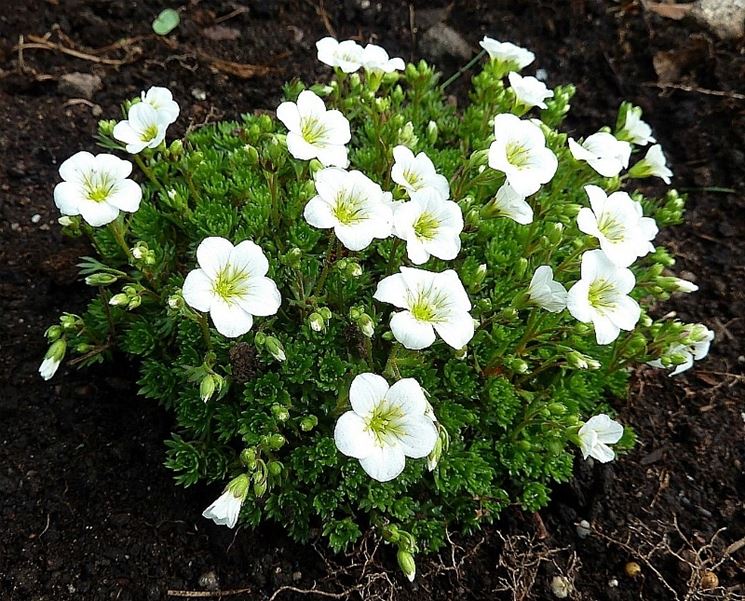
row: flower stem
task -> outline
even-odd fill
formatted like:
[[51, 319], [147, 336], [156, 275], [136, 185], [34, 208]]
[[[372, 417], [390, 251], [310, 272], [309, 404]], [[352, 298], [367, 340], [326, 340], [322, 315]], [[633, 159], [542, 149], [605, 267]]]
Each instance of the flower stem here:
[[444, 90], [450, 85], [454, 82], [464, 73], [473, 66], [486, 54], [486, 50], [482, 50], [472, 59], [462, 67], [454, 74], [443, 83], [440, 87], [441, 90]]
[[384, 369], [383, 374], [393, 378], [397, 380], [401, 379], [401, 375], [399, 371], [398, 367], [396, 363], [396, 359], [401, 348], [401, 346], [399, 343], [395, 343], [392, 347], [390, 352]]
[[142, 159], [139, 155], [135, 154], [134, 157], [135, 162], [148, 179], [154, 184], [159, 191], [166, 193], [165, 189], [158, 179], [155, 176], [150, 168], [146, 166], [146, 165]]
[[109, 228], [117, 243], [124, 253], [127, 258], [128, 262], [132, 262], [133, 258], [131, 250], [126, 242], [124, 234], [123, 223], [120, 216], [109, 224]]
[[391, 248], [390, 254], [387, 267], [387, 273], [390, 274], [395, 273], [398, 269], [400, 265], [397, 260], [398, 250], [401, 243], [401, 238], [394, 238]]
[[312, 296], [318, 295], [322, 289], [326, 281], [331, 265], [331, 258], [334, 253], [335, 243], [338, 241], [335, 235], [332, 231], [324, 257], [322, 270], [320, 275], [313, 290]]

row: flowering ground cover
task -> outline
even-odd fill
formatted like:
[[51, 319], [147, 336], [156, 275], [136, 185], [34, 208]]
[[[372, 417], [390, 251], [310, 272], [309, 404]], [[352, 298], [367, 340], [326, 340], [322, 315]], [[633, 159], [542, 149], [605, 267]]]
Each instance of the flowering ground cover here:
[[[528, 25], [520, 42], [539, 53], [552, 82], [574, 81], [580, 88], [569, 123], [578, 140], [591, 131], [587, 125], [609, 122], [621, 96], [643, 104], [648, 121], [661, 120], [654, 133], [671, 155], [677, 176], [692, 188], [692, 234], [681, 234], [686, 246], [676, 246], [684, 267], [701, 285], [707, 302], [679, 302], [681, 317], [716, 324], [717, 334], [733, 343], [713, 354], [718, 362], [675, 384], [646, 369], [636, 374], [630, 402], [617, 402], [623, 420], [636, 426], [644, 445], [612, 468], [588, 468], [580, 463], [573, 483], [558, 492], [556, 504], [534, 517], [514, 509], [499, 526], [468, 539], [457, 538], [457, 556], [420, 563], [417, 589], [395, 585], [396, 596], [448, 598], [459, 588], [476, 598], [489, 597], [511, 573], [510, 566], [526, 563], [524, 553], [553, 558], [539, 567], [534, 596], [541, 599], [554, 575], [571, 576], [579, 593], [592, 598], [663, 597], [670, 592], [657, 579], [650, 565], [682, 591], [692, 576], [666, 558], [648, 556], [654, 537], [670, 528], [676, 550], [687, 544], [673, 528], [673, 515], [696, 552], [723, 526], [731, 529], [706, 553], [719, 554], [742, 535], [742, 517], [736, 494], [742, 457], [742, 423], [736, 403], [739, 385], [736, 340], [742, 299], [722, 274], [739, 270], [734, 239], [742, 230], [742, 222], [725, 218], [726, 207], [737, 207], [737, 164], [737, 144], [714, 143], [707, 131], [692, 130], [712, 145], [693, 143], [685, 119], [720, 118], [722, 137], [737, 136], [737, 129], [724, 129], [724, 115], [738, 114], [727, 100], [683, 96], [677, 99], [689, 112], [662, 113], [672, 98], [657, 98], [657, 90], [622, 88], [622, 94], [596, 91], [596, 82], [585, 75], [600, 68], [561, 45], [537, 40], [554, 26], [569, 31], [584, 19], [595, 19], [597, 35], [619, 60], [624, 50], [612, 45], [612, 19], [619, 19], [619, 29], [637, 35], [635, 15], [609, 14], [591, 7], [564, 22], [535, 5], [543, 19]], [[342, 591], [363, 582], [353, 566], [356, 557], [328, 559], [348, 567], [329, 579], [330, 569], [302, 547], [295, 547], [268, 528], [261, 539], [272, 539], [262, 548], [240, 536], [228, 553], [230, 537], [199, 525], [196, 537], [189, 535], [194, 508], [190, 496], [177, 493], [160, 467], [161, 442], [169, 430], [168, 418], [134, 396], [132, 371], [121, 365], [93, 378], [74, 372], [52, 397], [36, 383], [17, 386], [31, 369], [34, 331], [12, 321], [17, 345], [7, 367], [12, 390], [6, 401], [7, 424], [20, 423], [5, 436], [11, 456], [5, 482], [11, 500], [3, 514], [14, 526], [4, 584], [11, 595], [83, 593], [104, 596], [121, 589], [125, 596], [160, 598], [167, 588], [195, 588], [202, 573], [214, 568], [224, 588], [249, 588], [269, 593], [286, 583], [306, 590], [322, 579], [326, 590]], [[25, 223], [8, 231], [31, 244], [23, 250], [41, 274], [8, 253], [10, 296], [24, 324], [38, 325], [65, 308], [79, 291], [71, 266], [84, 248], [45, 243], [48, 230], [32, 228]], [[83, 102], [65, 108], [79, 123], [80, 141], [53, 141], [7, 168], [12, 213], [20, 224], [29, 209], [20, 201], [25, 197], [47, 222], [55, 215], [44, 202], [57, 167], [43, 164], [60, 163], [78, 149], [94, 121]], [[210, 105], [231, 116], [244, 109], [247, 86], [258, 108], [277, 106], [260, 96], [276, 94], [280, 77], [246, 83], [220, 81], [217, 73], [206, 101], [187, 108], [191, 121], [203, 122]], [[3, 95], [13, 96], [20, 117], [54, 105], [55, 95], [29, 69], [69, 67], [41, 62], [4, 78]], [[405, 19], [394, 10], [378, 17], [361, 9], [333, 16], [341, 38], [358, 24], [380, 32], [389, 24], [397, 37], [381, 37], [389, 50], [413, 51]], [[97, 99], [110, 114], [121, 98], [121, 84], [132, 97], [158, 76], [151, 63], [145, 78], [135, 62], [120, 73], [106, 73], [106, 88]], [[323, 19], [309, 12], [304, 51], [281, 78], [317, 70], [306, 48], [324, 34]], [[297, 27], [288, 10], [273, 16], [240, 16], [240, 27], [276, 30], [276, 22]], [[496, 10], [479, 13], [484, 34], [507, 28], [523, 15]], [[598, 197], [582, 218], [581, 230], [610, 247], [599, 234], [604, 199]], [[185, 68], [184, 80], [162, 74], [161, 82], [186, 97], [203, 84]], [[39, 137], [21, 123], [10, 142], [21, 158], [20, 141], [37, 148]], [[404, 234], [411, 262], [427, 260], [427, 246]], [[71, 534], [82, 541], [74, 558], [66, 563], [60, 549]], [[632, 54], [627, 77], [648, 73], [645, 56]], [[723, 584], [737, 587], [740, 577], [726, 561], [718, 571]], [[586, 137], [575, 157], [592, 164], [599, 154]], [[530, 286], [551, 300], [551, 279], [542, 274]], [[624, 576], [625, 561], [640, 561], [645, 575], [635, 579]], [[596, 532], [580, 540], [574, 524], [587, 518]], [[463, 13], [449, 18], [457, 26], [474, 17], [475, 7], [464, 6]], [[196, 11], [191, 27], [208, 27], [215, 17]], [[526, 551], [515, 542], [521, 533], [541, 539]], [[184, 37], [197, 48], [209, 45], [187, 26]], [[68, 122], [49, 125], [47, 138], [69, 132]], [[383, 569], [395, 561], [380, 551], [370, 563]], [[34, 512], [20, 512], [24, 494], [34, 499]], [[230, 83], [236, 90], [221, 98], [215, 90]], [[371, 590], [386, 591], [384, 580], [368, 582]], [[28, 296], [25, 277], [32, 278], [37, 292]], [[442, 68], [456, 69], [459, 61], [443, 59]], [[630, 531], [636, 538], [630, 548], [621, 545]], [[218, 553], [205, 561], [202, 544]], [[715, 72], [726, 87], [730, 71]], [[254, 577], [245, 579], [245, 565], [253, 565]], [[91, 418], [80, 422], [66, 407]], [[19, 119], [10, 112], [3, 116], [9, 124]], [[590, 323], [594, 315], [575, 307]], [[155, 541], [154, 549], [142, 550], [147, 540]], [[333, 223], [318, 221], [316, 227], [334, 227]], [[571, 64], [565, 74], [560, 58]], [[163, 52], [155, 42], [149, 52]], [[529, 585], [519, 579], [512, 588]]]

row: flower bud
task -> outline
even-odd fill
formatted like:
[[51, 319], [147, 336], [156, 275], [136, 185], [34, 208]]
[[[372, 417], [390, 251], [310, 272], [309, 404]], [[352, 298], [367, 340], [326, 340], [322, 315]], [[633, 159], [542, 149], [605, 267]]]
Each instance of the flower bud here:
[[409, 581], [413, 582], [416, 575], [416, 566], [414, 558], [410, 552], [400, 549], [397, 551], [397, 559], [399, 566]]
[[264, 343], [265, 347], [270, 354], [277, 360], [281, 362], [286, 360], [286, 356], [283, 345], [281, 343], [276, 337], [272, 336], [267, 336]]
[[347, 265], [346, 273], [351, 277], [360, 277], [363, 272], [362, 267], [356, 262], [352, 261]]
[[322, 163], [317, 159], [312, 159], [309, 163], [309, 169], [311, 174], [314, 175], [319, 171], [323, 169], [324, 167]]
[[278, 461], [270, 461], [268, 465], [268, 470], [270, 475], [274, 477], [278, 477], [282, 474], [283, 468], [283, 464]]
[[60, 317], [60, 324], [64, 331], [68, 331], [77, 330], [80, 325], [82, 325], [82, 321], [81, 318], [73, 314], [65, 313]]
[[127, 310], [131, 310], [135, 309], [140, 306], [142, 301], [142, 297], [138, 294], [131, 298], [127, 306]]
[[548, 404], [547, 408], [552, 415], [556, 415], [558, 416], [563, 415], [567, 411], [566, 407], [563, 403], [557, 402], [553, 402]]
[[469, 163], [470, 167], [483, 166], [487, 165], [489, 152], [487, 148], [483, 150], [479, 150], [472, 153], [469, 159]]
[[525, 360], [518, 358], [512, 358], [508, 363], [508, 365], [513, 372], [521, 374], [526, 374], [529, 370], [529, 366]]
[[257, 347], [259, 347], [263, 346], [266, 342], [266, 335], [262, 332], [257, 332], [255, 335], [254, 340]]
[[98, 130], [99, 134], [103, 137], [113, 137], [113, 130], [117, 123], [117, 120], [100, 120], [98, 123]]
[[414, 127], [412, 122], [408, 121], [399, 131], [398, 140], [398, 144], [403, 145], [409, 147], [415, 147], [418, 142], [418, 138], [414, 132]]
[[206, 403], [213, 395], [217, 387], [215, 380], [212, 374], [207, 374], [201, 379], [199, 390], [201, 399]]
[[462, 348], [454, 350], [454, 355], [456, 359], [460, 360], [464, 360], [467, 356], [467, 347], [462, 347]]
[[278, 433], [274, 433], [269, 437], [268, 444], [269, 448], [273, 450], [277, 450], [281, 448], [287, 442], [284, 436]]
[[481, 219], [480, 214], [480, 210], [474, 207], [467, 212], [465, 221], [467, 226], [474, 228], [476, 228], [479, 226]]
[[303, 252], [300, 248], [294, 247], [287, 252], [284, 258], [287, 265], [291, 267], [296, 268], [300, 265]]
[[249, 478], [247, 474], [241, 474], [229, 482], [225, 490], [230, 492], [234, 497], [242, 501], [246, 498], [248, 492], [249, 482]]
[[129, 304], [130, 300], [126, 293], [119, 293], [112, 296], [109, 301], [109, 305], [116, 306], [123, 306]]
[[93, 349], [93, 346], [87, 343], [78, 343], [80, 344], [76, 345], [75, 350], [77, 353], [82, 354], [86, 353]]
[[100, 273], [95, 273], [88, 276], [85, 279], [86, 284], [92, 286], [104, 286], [112, 284], [116, 282], [118, 278], [115, 275], [107, 273], [99, 272]]
[[64, 215], [59, 218], [58, 217], [58, 222], [61, 226], [65, 227], [69, 227], [75, 224], [75, 222], [70, 216]]
[[254, 481], [253, 488], [254, 495], [258, 498], [262, 497], [266, 493], [268, 486], [265, 478], [257, 481]]
[[58, 362], [61, 362], [66, 352], [66, 342], [64, 338], [60, 338], [51, 344], [45, 356], [46, 359], [51, 359]]
[[184, 301], [183, 297], [180, 293], [176, 293], [168, 297], [167, 301], [168, 307], [172, 310], [180, 310], [184, 305]]
[[303, 432], [308, 432], [314, 429], [318, 423], [318, 419], [315, 415], [311, 415], [303, 418], [300, 422], [300, 427]]
[[184, 147], [183, 146], [183, 142], [178, 139], [172, 142], [168, 150], [168, 154], [173, 158], [179, 158], [183, 152]]
[[518, 278], [522, 278], [524, 275], [528, 267], [528, 260], [524, 257], [520, 257], [517, 261], [515, 267], [515, 276]]
[[430, 120], [428, 124], [426, 129], [428, 142], [433, 145], [436, 143], [438, 136], [438, 127], [435, 121]]
[[374, 337], [375, 325], [371, 317], [364, 312], [357, 320], [357, 324], [364, 336], [370, 338]]
[[62, 336], [63, 330], [61, 326], [57, 325], [53, 325], [48, 328], [45, 333], [46, 338], [52, 342], [56, 340]]
[[240, 457], [241, 462], [249, 469], [251, 470], [255, 469], [256, 465], [256, 453], [255, 449], [251, 448], [246, 448], [241, 452]]
[[443, 441], [439, 436], [433, 449], [427, 457], [427, 463], [428, 471], [432, 472], [437, 466], [441, 457], [443, 448]]
[[318, 313], [322, 316], [325, 321], [327, 321], [331, 320], [332, 316], [332, 314], [331, 310], [327, 307], [321, 307], [318, 309]]
[[275, 403], [271, 408], [272, 413], [277, 420], [281, 422], [286, 422], [289, 418], [289, 413], [286, 407]]
[[247, 155], [247, 160], [249, 164], [254, 165], [258, 164], [259, 160], [259, 153], [255, 146], [248, 144], [244, 144], [243, 149]]
[[326, 326], [325, 320], [323, 318], [318, 312], [314, 312], [309, 316], [308, 321], [311, 329], [316, 332], [320, 332], [324, 330]]

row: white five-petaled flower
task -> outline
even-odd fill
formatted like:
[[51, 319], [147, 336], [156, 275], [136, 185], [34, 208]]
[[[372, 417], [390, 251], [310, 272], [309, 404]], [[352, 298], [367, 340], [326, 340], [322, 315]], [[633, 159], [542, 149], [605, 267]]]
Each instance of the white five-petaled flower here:
[[628, 267], [638, 258], [654, 251], [654, 247], [651, 243], [658, 231], [655, 220], [644, 216], [640, 203], [633, 200], [625, 191], [617, 191], [608, 196], [602, 189], [594, 185], [586, 185], [585, 189], [592, 208], [585, 207], [580, 210], [577, 217], [578, 228], [583, 232], [597, 238], [601, 248], [612, 262], [621, 267]]
[[249, 483], [248, 478], [244, 473], [231, 481], [226, 487], [222, 495], [209, 506], [203, 513], [203, 517], [213, 520], [218, 525], [224, 525], [234, 529], [240, 513], [241, 507], [247, 495]]
[[545, 137], [540, 127], [528, 120], [522, 120], [517, 116], [505, 113], [497, 115], [494, 120], [495, 141], [491, 144], [488, 154], [488, 163], [491, 168], [505, 173], [508, 183], [517, 194], [526, 197], [538, 191], [541, 185], [551, 181], [559, 164], [555, 155], [546, 145]]
[[489, 201], [484, 211], [485, 215], [491, 217], [507, 217], [522, 225], [530, 224], [533, 220], [533, 211], [530, 205], [526, 202], [525, 197], [515, 192], [509, 183], [504, 183], [499, 189], [493, 199]]
[[532, 63], [535, 59], [535, 55], [530, 51], [509, 42], [500, 42], [485, 35], [480, 42], [480, 46], [488, 53], [491, 59], [513, 64], [517, 66], [518, 71]]
[[134, 212], [138, 210], [142, 195], [141, 187], [134, 181], [128, 178], [132, 170], [132, 164], [111, 154], [101, 154], [94, 156], [90, 153], [81, 151], [64, 161], [59, 169], [59, 173], [64, 181], [56, 185], [54, 192], [55, 203], [63, 215], [80, 215], [90, 225], [96, 227], [110, 223], [118, 216], [119, 211]]
[[362, 56], [362, 63], [365, 70], [373, 72], [392, 73], [390, 72], [404, 70], [405, 64], [401, 57], [390, 58], [386, 50], [380, 46], [373, 44], [368, 44], [364, 49]]
[[419, 190], [430, 187], [439, 192], [443, 199], [449, 198], [450, 193], [449, 184], [446, 178], [436, 172], [433, 162], [425, 153], [421, 152], [415, 156], [408, 147], [400, 145], [393, 148], [394, 163], [391, 170], [391, 178], [395, 183], [400, 185], [410, 194]]
[[300, 93], [296, 103], [284, 101], [277, 109], [277, 116], [288, 129], [287, 144], [289, 152], [297, 159], [306, 160], [317, 158], [325, 166], [347, 167], [348, 163], [346, 144], [351, 140], [349, 122], [339, 110], [327, 110], [322, 99], [308, 89]]
[[127, 119], [119, 122], [115, 126], [112, 133], [114, 138], [124, 143], [127, 153], [136, 154], [147, 148], [156, 148], [163, 142], [169, 122], [165, 118], [165, 113], [155, 108], [148, 102], [140, 102], [131, 106], [128, 112]]
[[509, 82], [518, 102], [528, 108], [535, 106], [543, 109], [547, 108], [545, 100], [554, 96], [554, 92], [548, 89], [546, 85], [534, 77], [530, 76], [523, 77], [518, 72], [510, 72], [508, 75]]
[[553, 279], [553, 272], [550, 266], [542, 265], [537, 268], [532, 278], [528, 289], [528, 293], [531, 301], [540, 307], [550, 312], [559, 312], [566, 308], [567, 300], [567, 292], [565, 287], [560, 283]]
[[426, 413], [429, 406], [421, 387], [415, 379], [404, 378], [389, 386], [384, 377], [371, 373], [364, 373], [355, 377], [350, 387], [349, 398], [352, 408], [338, 419], [333, 436], [337, 447], [343, 454], [358, 459], [365, 472], [377, 481], [385, 482], [394, 479], [404, 470], [406, 457], [415, 458], [425, 458], [433, 449], [439, 436], [433, 418]]
[[332, 37], [326, 37], [316, 42], [317, 54], [318, 60], [327, 65], [340, 69], [345, 73], [352, 73], [358, 71], [363, 64], [363, 48], [353, 40], [348, 40], [340, 42]]
[[665, 157], [659, 144], [655, 144], [649, 148], [644, 158], [632, 166], [629, 172], [629, 177], [642, 178], [654, 176], [661, 178], [666, 184], [670, 184], [673, 173], [667, 166]]
[[276, 314], [281, 303], [281, 296], [274, 281], [266, 276], [268, 269], [268, 261], [260, 247], [251, 241], [244, 241], [235, 246], [229, 241], [220, 237], [207, 237], [199, 244], [196, 254], [199, 267], [188, 274], [183, 285], [183, 298], [190, 306], [200, 311], [209, 313], [218, 332], [227, 337], [238, 337], [249, 331], [253, 324], [253, 316], [267, 316]]
[[617, 443], [623, 435], [624, 428], [617, 422], [604, 414], [599, 414], [588, 419], [579, 430], [578, 435], [580, 442], [580, 448], [584, 459], [592, 457], [602, 463], [606, 463], [611, 461], [615, 458], [615, 454], [609, 445]]
[[434, 188], [427, 188], [411, 193], [411, 200], [397, 207], [394, 214], [394, 235], [406, 241], [408, 258], [415, 264], [422, 264], [429, 260], [431, 255], [443, 260], [453, 260], [461, 249], [460, 234], [464, 226], [462, 211], [457, 203], [443, 198]]
[[634, 144], [643, 146], [656, 141], [652, 134], [651, 127], [641, 119], [641, 108], [630, 106], [626, 113], [624, 126], [619, 133], [619, 139], [626, 140]]
[[635, 285], [635, 277], [628, 268], [620, 267], [611, 262], [602, 250], [593, 250], [583, 253], [581, 263], [581, 279], [572, 286], [567, 295], [567, 307], [574, 318], [584, 323], [593, 323], [597, 343], [603, 345], [613, 342], [618, 336], [621, 330], [632, 331], [639, 319], [641, 311], [638, 303], [629, 296]]
[[[702, 324], [694, 324], [686, 334], [683, 341], [679, 343], [672, 344], [669, 349], [665, 352], [665, 357], [677, 356], [684, 361], [674, 366], [674, 370], [669, 374], [671, 377], [679, 374], [691, 368], [694, 362], [702, 359], [708, 355], [710, 345], [714, 338], [714, 332]], [[660, 359], [647, 362], [650, 366], [661, 368], [666, 367]]]
[[64, 357], [66, 349], [66, 343], [64, 339], [60, 338], [53, 342], [49, 348], [38, 370], [41, 377], [45, 380], [51, 379], [57, 371]]
[[358, 251], [367, 248], [374, 238], [385, 238], [391, 235], [393, 216], [391, 206], [384, 201], [384, 194], [380, 186], [358, 171], [347, 171], [337, 168], [327, 168], [318, 172], [315, 177], [315, 184], [318, 194], [309, 201], [304, 210], [304, 217], [310, 225], [321, 229], [333, 228], [337, 237], [348, 250]]
[[178, 117], [180, 110], [178, 103], [174, 101], [171, 91], [166, 87], [153, 86], [146, 91], [141, 92], [141, 100], [154, 108], [158, 114], [159, 119], [167, 125], [175, 122]]
[[386, 277], [378, 284], [374, 297], [378, 301], [389, 303], [403, 310], [395, 313], [391, 318], [390, 327], [395, 338], [406, 348], [416, 350], [427, 348], [435, 342], [435, 330], [449, 346], [460, 350], [470, 341], [474, 334], [474, 322], [470, 315], [471, 303], [460, 279], [456, 272], [452, 270], [437, 273], [415, 268], [400, 267], [400, 273]]
[[589, 136], [580, 144], [570, 137], [568, 141], [570, 151], [575, 160], [587, 162], [596, 172], [605, 177], [615, 177], [624, 169], [628, 167], [631, 151], [631, 146], [628, 142], [619, 140], [609, 133], [605, 132], [598, 132]]

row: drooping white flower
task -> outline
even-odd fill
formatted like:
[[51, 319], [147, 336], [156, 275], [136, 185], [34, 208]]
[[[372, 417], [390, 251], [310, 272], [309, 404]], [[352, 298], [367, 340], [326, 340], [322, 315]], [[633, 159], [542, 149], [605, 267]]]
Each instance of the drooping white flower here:
[[96, 227], [110, 223], [118, 216], [119, 211], [134, 212], [138, 210], [142, 196], [141, 188], [136, 182], [128, 178], [132, 170], [132, 164], [111, 154], [101, 154], [94, 156], [90, 153], [81, 151], [64, 161], [59, 168], [59, 173], [64, 181], [56, 185], [54, 192], [55, 203], [63, 215], [80, 215], [90, 225]]
[[674, 277], [673, 275], [672, 279], [674, 283], [675, 289], [674, 291], [688, 294], [695, 292], [699, 290], [699, 286], [692, 282], [688, 280], [682, 278]]
[[554, 96], [554, 92], [548, 89], [546, 85], [534, 77], [530, 76], [523, 77], [518, 72], [510, 72], [508, 75], [509, 82], [518, 102], [528, 108], [535, 106], [545, 109], [547, 107], [545, 100]]
[[580, 231], [597, 238], [601, 248], [612, 262], [621, 267], [628, 267], [638, 258], [654, 251], [654, 247], [651, 243], [658, 231], [655, 220], [644, 216], [640, 203], [633, 200], [625, 191], [617, 191], [608, 196], [602, 189], [594, 185], [588, 185], [584, 187], [590, 201], [591, 208], [584, 207], [578, 212], [577, 223]]
[[509, 42], [500, 42], [485, 35], [480, 42], [480, 46], [488, 53], [491, 59], [514, 64], [518, 71], [532, 63], [535, 59], [535, 55], [530, 51]]
[[629, 296], [635, 285], [635, 277], [629, 269], [618, 266], [611, 262], [602, 250], [593, 250], [583, 253], [581, 263], [581, 279], [572, 286], [567, 295], [567, 307], [572, 315], [579, 321], [585, 323], [593, 323], [597, 343], [603, 345], [613, 342], [618, 336], [621, 330], [632, 331], [640, 317], [641, 311], [638, 303]]
[[141, 92], [141, 96], [142, 102], [146, 103], [153, 107], [158, 114], [159, 119], [167, 125], [175, 122], [178, 117], [180, 110], [178, 103], [174, 101], [171, 91], [166, 87], [153, 86], [146, 91]]
[[405, 69], [405, 63], [401, 57], [390, 58], [386, 50], [380, 46], [373, 44], [369, 44], [365, 46], [362, 58], [362, 63], [365, 70], [375, 72], [390, 73], [394, 71], [401, 71]]
[[[679, 374], [691, 368], [694, 362], [702, 359], [708, 355], [710, 345], [714, 338], [714, 332], [702, 324], [694, 324], [685, 334], [681, 342], [672, 344], [664, 354], [664, 357], [677, 357], [679, 361], [683, 358], [683, 361], [678, 363], [670, 374], [671, 377]], [[647, 362], [649, 365], [658, 368], [665, 368], [662, 358]]]
[[615, 454], [609, 445], [615, 444], [621, 439], [624, 429], [619, 423], [604, 414], [599, 414], [588, 419], [579, 430], [578, 435], [580, 442], [580, 448], [584, 459], [592, 457], [602, 463], [606, 463], [611, 461], [615, 458]]
[[555, 155], [546, 145], [545, 137], [539, 126], [527, 120], [522, 120], [513, 114], [499, 114], [494, 119], [495, 141], [491, 144], [488, 154], [488, 163], [491, 168], [505, 173], [508, 183], [517, 194], [526, 197], [538, 191], [541, 185], [551, 181], [559, 164]]
[[673, 173], [667, 166], [665, 157], [659, 144], [655, 144], [649, 148], [644, 158], [635, 164], [629, 171], [629, 176], [635, 178], [644, 178], [654, 176], [661, 178], [666, 184], [670, 184]]
[[243, 502], [244, 502], [248, 492], [249, 482], [247, 475], [242, 474], [231, 481], [226, 487], [222, 495], [209, 506], [203, 513], [203, 517], [213, 520], [216, 525], [225, 525], [230, 528], [234, 528], [237, 522]]
[[456, 272], [452, 270], [437, 273], [415, 268], [400, 267], [400, 273], [386, 277], [378, 284], [374, 297], [378, 301], [389, 303], [403, 310], [396, 313], [391, 318], [390, 327], [395, 338], [406, 348], [416, 350], [427, 348], [435, 342], [435, 330], [449, 346], [460, 350], [470, 341], [474, 334], [474, 323], [470, 315], [471, 303], [460, 279]]
[[509, 183], [504, 183], [499, 189], [494, 197], [487, 205], [484, 209], [484, 214], [489, 217], [507, 217], [522, 225], [530, 224], [533, 220], [533, 211], [530, 205], [526, 202], [525, 197], [515, 192]]
[[618, 133], [618, 139], [625, 140], [633, 144], [640, 145], [646, 145], [656, 141], [652, 134], [651, 127], [641, 119], [641, 109], [630, 105], [626, 113], [624, 126]]
[[220, 237], [207, 237], [199, 244], [196, 254], [199, 267], [188, 274], [183, 285], [183, 297], [187, 304], [201, 312], [209, 312], [217, 331], [227, 337], [238, 337], [249, 331], [253, 324], [253, 316], [267, 316], [276, 314], [281, 303], [281, 296], [274, 281], [266, 276], [268, 269], [268, 261], [260, 247], [251, 241], [244, 241], [235, 246], [229, 241]]
[[631, 145], [627, 142], [616, 139], [612, 134], [605, 132], [598, 132], [591, 135], [580, 144], [570, 137], [568, 141], [570, 151], [575, 160], [587, 162], [596, 172], [605, 177], [615, 177], [624, 169], [628, 167], [631, 151]]
[[365, 472], [377, 481], [385, 482], [394, 479], [404, 470], [406, 457], [415, 458], [424, 458], [433, 450], [439, 434], [432, 418], [426, 414], [428, 404], [421, 386], [414, 378], [404, 378], [389, 386], [384, 377], [371, 373], [364, 373], [355, 377], [350, 387], [349, 398], [352, 408], [338, 419], [333, 436], [337, 447], [343, 454], [358, 459]]
[[567, 298], [567, 292], [565, 287], [560, 283], [553, 279], [553, 272], [550, 266], [542, 265], [537, 268], [532, 278], [528, 289], [528, 293], [531, 301], [540, 307], [550, 312], [559, 312], [566, 308]]
[[363, 64], [363, 48], [353, 40], [348, 40], [340, 42], [331, 37], [326, 37], [316, 42], [317, 54], [318, 60], [327, 65], [340, 69], [345, 73], [352, 73], [358, 71]]
[[66, 343], [64, 339], [60, 338], [51, 344], [38, 370], [41, 377], [45, 380], [50, 380], [56, 373], [64, 357], [66, 350]]
[[409, 194], [428, 187], [434, 188], [445, 199], [449, 198], [450, 193], [449, 184], [445, 177], [437, 173], [431, 160], [425, 153], [421, 152], [415, 156], [411, 150], [405, 146], [400, 145], [393, 148], [394, 164], [391, 170], [391, 178], [397, 184], [401, 185]]
[[411, 194], [411, 200], [398, 206], [394, 214], [394, 234], [407, 242], [407, 253], [410, 260], [417, 265], [425, 263], [432, 255], [443, 260], [453, 260], [461, 249], [460, 234], [464, 226], [462, 211], [457, 203], [443, 198], [434, 188], [425, 188]]
[[385, 238], [391, 235], [393, 215], [390, 206], [384, 202], [384, 195], [380, 186], [358, 171], [347, 171], [337, 168], [327, 168], [318, 172], [315, 177], [315, 184], [318, 194], [307, 203], [303, 215], [310, 225], [321, 229], [333, 228], [337, 237], [348, 250], [358, 251], [367, 248], [374, 238]]
[[164, 113], [155, 109], [149, 102], [140, 102], [131, 106], [128, 112], [127, 119], [117, 123], [112, 132], [114, 138], [124, 143], [128, 153], [136, 154], [147, 148], [157, 148], [165, 138], [167, 128], [169, 124], [164, 117]]
[[346, 144], [351, 140], [349, 122], [339, 110], [326, 110], [323, 100], [310, 90], [305, 90], [300, 93], [296, 103], [284, 101], [277, 109], [277, 116], [288, 129], [287, 144], [289, 152], [297, 159], [306, 160], [317, 158], [325, 166], [347, 167], [348, 163]]

